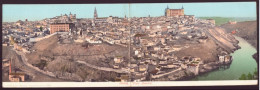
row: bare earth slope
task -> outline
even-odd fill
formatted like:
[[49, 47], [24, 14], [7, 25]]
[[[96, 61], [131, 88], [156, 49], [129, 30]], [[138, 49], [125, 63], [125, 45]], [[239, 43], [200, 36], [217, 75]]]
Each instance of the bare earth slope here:
[[255, 21], [247, 21], [243, 22], [237, 22], [237, 24], [227, 24], [229, 23], [221, 25], [222, 28], [226, 28], [224, 29], [229, 33], [233, 31], [233, 30], [237, 30], [237, 32], [238, 33], [234, 34], [245, 39], [256, 48], [257, 46], [257, 22]]
[[[49, 71], [54, 73], [57, 77], [68, 80], [81, 81], [85, 81], [98, 80], [103, 81], [107, 80], [112, 81], [117, 76], [115, 72], [111, 72], [99, 70], [87, 66], [83, 64], [78, 63], [77, 61], [82, 61], [95, 66], [100, 66], [108, 68], [112, 68], [113, 57], [117, 56], [126, 57], [127, 57], [128, 49], [129, 48], [115, 45], [110, 45], [105, 43], [99, 44], [91, 45], [87, 48], [82, 46], [82, 43], [73, 43], [65, 44], [59, 43], [59, 35], [55, 35], [51, 37], [37, 42], [36, 42], [32, 49], [36, 51], [29, 54], [26, 54], [27, 59], [28, 57], [28, 62], [36, 66], [38, 65], [39, 68], [43, 70]], [[127, 62], [127, 58], [125, 58], [121, 66], [123, 67], [125, 66]], [[105, 76], [105, 73], [109, 73], [107, 74]]]
[[223, 28], [217, 27], [213, 27], [215, 28], [210, 28], [202, 30], [208, 37], [207, 41], [205, 43], [195, 44], [190, 44], [190, 47], [177, 52], [176, 55], [177, 56], [181, 57], [186, 56], [192, 56], [199, 57], [205, 62], [213, 62], [218, 60], [218, 55], [222, 50], [230, 53], [237, 49], [238, 48], [237, 45], [238, 42], [231, 34], [227, 33], [226, 32]]

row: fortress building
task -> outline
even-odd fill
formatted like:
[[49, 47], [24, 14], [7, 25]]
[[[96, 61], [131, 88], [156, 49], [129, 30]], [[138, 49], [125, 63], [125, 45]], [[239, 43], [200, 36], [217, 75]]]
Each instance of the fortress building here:
[[67, 14], [62, 15], [62, 14], [59, 16], [57, 16], [49, 19], [52, 20], [49, 22], [54, 23], [75, 23], [76, 21], [76, 14], [69, 13], [71, 14], [67, 15]]
[[75, 26], [73, 23], [52, 23], [54, 24], [50, 24], [50, 34], [57, 32], [71, 32], [69, 31], [74, 30]]
[[178, 16], [183, 16], [184, 14], [184, 8], [183, 7], [180, 9], [169, 9], [168, 5], [167, 8], [165, 10], [165, 16], [169, 17]]

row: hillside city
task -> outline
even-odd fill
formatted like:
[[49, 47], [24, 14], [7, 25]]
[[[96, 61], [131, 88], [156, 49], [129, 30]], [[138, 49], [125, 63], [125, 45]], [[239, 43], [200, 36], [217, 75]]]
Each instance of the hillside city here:
[[[23, 20], [19, 20], [16, 22], [3, 22], [2, 29], [2, 46], [11, 47], [6, 49], [6, 54], [8, 58], [3, 58], [3, 77], [7, 77], [2, 81], [119, 81], [123, 82], [132, 81], [161, 81], [184, 80], [188, 78], [193, 77], [202, 73], [208, 72], [220, 67], [227, 68], [232, 61], [232, 57], [229, 54], [239, 48], [237, 40], [230, 33], [226, 33], [223, 29], [215, 25], [215, 20], [211, 19], [201, 19], [197, 18], [193, 15], [185, 15], [183, 7], [179, 9], [171, 9], [168, 7], [161, 13], [165, 13], [165, 16], [151, 17], [150, 15], [146, 17], [120, 17], [114, 16], [102, 17], [98, 17], [98, 10], [94, 8], [94, 18], [77, 18], [76, 14], [62, 14], [58, 16], [37, 21]], [[229, 22], [233, 24], [237, 22]]]

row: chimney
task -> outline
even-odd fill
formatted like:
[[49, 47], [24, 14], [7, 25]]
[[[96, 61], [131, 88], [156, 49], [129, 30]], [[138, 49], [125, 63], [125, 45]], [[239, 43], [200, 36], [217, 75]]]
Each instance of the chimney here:
[[10, 75], [12, 71], [11, 68], [12, 70], [11, 66], [12, 62], [12, 57], [11, 60], [8, 62], [10, 63], [9, 66], [9, 73]]

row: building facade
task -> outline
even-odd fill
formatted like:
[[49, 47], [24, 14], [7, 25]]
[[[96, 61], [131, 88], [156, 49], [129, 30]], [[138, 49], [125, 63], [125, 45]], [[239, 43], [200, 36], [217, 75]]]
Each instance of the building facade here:
[[95, 25], [95, 23], [104, 23], [117, 24], [121, 24], [123, 20], [122, 18], [110, 16], [108, 17], [98, 17], [97, 9], [95, 7], [94, 12], [93, 24], [94, 23], [93, 25]]
[[183, 7], [180, 9], [169, 9], [168, 5], [167, 8], [165, 10], [165, 16], [169, 17], [178, 16], [184, 16], [184, 8]]
[[69, 15], [65, 14], [64, 15], [62, 14], [59, 16], [57, 16], [49, 19], [51, 20], [48, 22], [53, 23], [72, 23], [76, 22], [76, 14], [74, 14], [70, 13]]
[[50, 25], [50, 34], [57, 32], [70, 32], [72, 30], [74, 30], [72, 29], [76, 26], [72, 23], [54, 23]]

